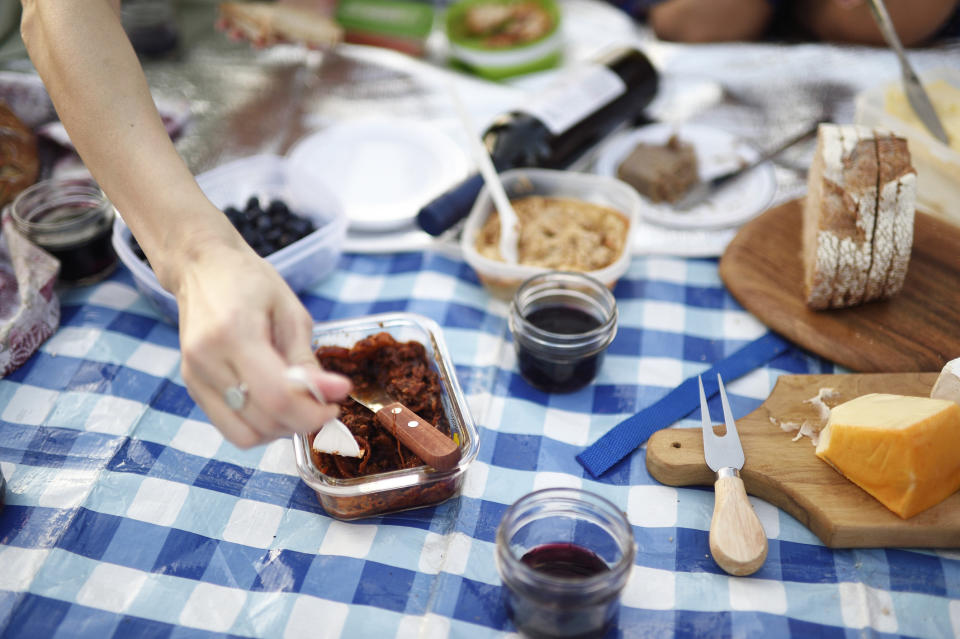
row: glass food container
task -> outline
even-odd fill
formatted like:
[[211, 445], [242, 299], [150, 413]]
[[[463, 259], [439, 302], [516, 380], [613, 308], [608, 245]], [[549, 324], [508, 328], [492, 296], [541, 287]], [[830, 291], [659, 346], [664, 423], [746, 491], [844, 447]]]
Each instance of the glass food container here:
[[11, 204], [12, 219], [16, 228], [34, 243], [50, 253], [60, 261], [59, 280], [63, 282], [78, 285], [90, 284], [108, 276], [117, 265], [117, 256], [111, 243], [111, 237], [115, 209], [97, 184], [92, 179], [54, 179], [39, 182], [21, 192]]
[[298, 471], [304, 482], [314, 490], [322, 506], [330, 516], [344, 520], [363, 518], [438, 504], [459, 494], [466, 470], [479, 453], [479, 437], [438, 325], [428, 318], [412, 313], [396, 312], [315, 324], [313, 335], [313, 348], [331, 345], [349, 348], [362, 339], [384, 331], [400, 342], [417, 341], [424, 345], [431, 368], [438, 374], [441, 388], [441, 402], [450, 425], [451, 432], [461, 449], [461, 458], [456, 467], [446, 471], [439, 471], [426, 465], [357, 477], [343, 479], [329, 476], [320, 471], [311, 454], [311, 440], [308, 434], [295, 435], [293, 440]]
[[496, 565], [503, 582], [507, 609], [517, 628], [523, 635], [538, 638], [570, 638], [601, 637], [614, 625], [617, 618], [621, 593], [629, 578], [636, 551], [632, 528], [624, 513], [604, 497], [582, 490], [567, 488], [549, 488], [530, 493], [516, 501], [503, 515], [496, 534]]

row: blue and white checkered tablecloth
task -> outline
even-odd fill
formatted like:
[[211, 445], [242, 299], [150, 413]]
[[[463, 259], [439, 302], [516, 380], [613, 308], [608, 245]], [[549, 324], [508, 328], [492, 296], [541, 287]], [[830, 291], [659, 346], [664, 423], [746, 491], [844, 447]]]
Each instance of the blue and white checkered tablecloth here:
[[[954, 551], [896, 549], [830, 550], [795, 519], [765, 502], [753, 500], [771, 543], [764, 568], [750, 578], [733, 578], [720, 571], [709, 555], [707, 532], [714, 502], [711, 489], [663, 487], [648, 474], [641, 449], [598, 481], [588, 476], [574, 456], [623, 418], [648, 405], [682, 382], [766, 331], [724, 291], [713, 259], [637, 258], [616, 289], [621, 325], [596, 383], [574, 394], [553, 396], [532, 390], [518, 377], [502, 302], [490, 300], [466, 264], [435, 253], [345, 257], [334, 275], [303, 297], [317, 321], [394, 310], [418, 312], [439, 322], [481, 433], [480, 458], [470, 467], [461, 497], [435, 507], [349, 523], [329, 518], [297, 473], [289, 439], [243, 452], [226, 443], [189, 398], [179, 374], [178, 334], [137, 293], [125, 269], [99, 285], [64, 292], [61, 328], [24, 366], [0, 382], [0, 467], [8, 481], [6, 506], [0, 515], [0, 636], [5, 637], [360, 637], [503, 637], [511, 634], [493, 558], [495, 528], [508, 505], [534, 488], [575, 485], [605, 495], [628, 513], [639, 548], [615, 637], [960, 637], [960, 554]], [[741, 417], [765, 399], [779, 374], [833, 372], [833, 365], [794, 348], [728, 386], [734, 413]]]

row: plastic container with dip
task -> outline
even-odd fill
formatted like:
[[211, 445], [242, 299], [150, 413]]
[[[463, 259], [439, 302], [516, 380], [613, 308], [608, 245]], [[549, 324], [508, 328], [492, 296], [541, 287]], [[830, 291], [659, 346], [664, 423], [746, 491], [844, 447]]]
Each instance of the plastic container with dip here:
[[548, 488], [531, 493], [519, 499], [504, 514], [496, 534], [496, 564], [503, 583], [507, 609], [517, 628], [523, 635], [537, 638], [556, 637], [601, 637], [615, 623], [619, 609], [620, 595], [629, 577], [635, 557], [635, 544], [631, 526], [622, 511], [604, 497], [582, 490], [566, 488]]
[[111, 243], [111, 236], [115, 209], [96, 183], [89, 179], [53, 179], [39, 182], [21, 192], [11, 204], [12, 219], [15, 227], [34, 243], [47, 251], [60, 261], [59, 281], [82, 286], [98, 281], [111, 274], [117, 263], [117, 256]]
[[[604, 267], [584, 272], [611, 288], [628, 269], [631, 261], [630, 240], [638, 226], [643, 205], [639, 192], [626, 183], [613, 177], [563, 170], [520, 168], [500, 173], [501, 182], [511, 201], [529, 196], [571, 199], [612, 209], [623, 216], [628, 226], [623, 233], [624, 245], [614, 261]], [[482, 228], [495, 209], [489, 189], [483, 186], [463, 227], [460, 244], [464, 260], [473, 268], [484, 287], [493, 295], [509, 301], [523, 281], [536, 274], [550, 271], [550, 268], [523, 263], [511, 264], [482, 255], [477, 247], [478, 238], [482, 237]]]
[[599, 371], [606, 349], [616, 335], [618, 314], [615, 298], [605, 286], [593, 277], [577, 272], [551, 271], [528, 278], [516, 291], [510, 308], [509, 323], [514, 342], [520, 373], [529, 384], [543, 391], [561, 393], [576, 391], [590, 383]]

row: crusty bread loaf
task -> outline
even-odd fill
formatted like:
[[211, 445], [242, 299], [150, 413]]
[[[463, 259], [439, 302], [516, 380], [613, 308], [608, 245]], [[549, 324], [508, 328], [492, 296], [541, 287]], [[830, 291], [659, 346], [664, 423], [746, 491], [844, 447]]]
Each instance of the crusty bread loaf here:
[[842, 308], [895, 295], [902, 288], [912, 246], [913, 214], [916, 182], [905, 140], [892, 135], [853, 125], [823, 124], [819, 129], [817, 146], [808, 178], [808, 190], [803, 212], [803, 244], [804, 286], [807, 306], [814, 309]]
[[916, 172], [912, 166], [907, 141], [890, 133], [878, 135], [877, 139], [880, 170], [879, 179], [881, 198], [878, 202], [878, 210], [892, 207], [892, 253], [890, 266], [886, 274], [883, 293], [880, 298], [889, 298], [901, 290], [908, 268], [913, 242], [914, 219], [917, 196], [916, 183]]

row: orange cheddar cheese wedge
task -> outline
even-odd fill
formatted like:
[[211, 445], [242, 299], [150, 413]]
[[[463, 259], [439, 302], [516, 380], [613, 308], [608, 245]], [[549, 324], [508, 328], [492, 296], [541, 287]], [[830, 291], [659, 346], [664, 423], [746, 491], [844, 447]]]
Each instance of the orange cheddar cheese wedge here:
[[816, 454], [899, 516], [906, 519], [941, 502], [960, 488], [960, 405], [948, 400], [887, 394], [868, 394], [843, 403], [833, 408], [825, 428], [821, 431]]

